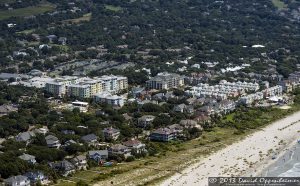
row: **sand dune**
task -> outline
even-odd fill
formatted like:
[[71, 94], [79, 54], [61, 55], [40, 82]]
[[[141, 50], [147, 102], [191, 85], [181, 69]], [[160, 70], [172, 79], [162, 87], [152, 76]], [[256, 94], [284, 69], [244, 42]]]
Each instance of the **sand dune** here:
[[183, 170], [181, 174], [178, 173], [161, 183], [161, 185], [168, 186], [181, 186], [185, 185], [190, 186], [204, 186], [208, 185], [208, 177], [225, 176], [259, 176], [261, 170], [273, 162], [272, 157], [275, 154], [282, 154], [296, 139], [300, 138], [298, 131], [300, 131], [300, 111], [294, 114], [271, 124], [259, 131], [248, 136], [244, 139], [225, 148], [203, 159], [199, 160], [199, 162], [184, 170]]

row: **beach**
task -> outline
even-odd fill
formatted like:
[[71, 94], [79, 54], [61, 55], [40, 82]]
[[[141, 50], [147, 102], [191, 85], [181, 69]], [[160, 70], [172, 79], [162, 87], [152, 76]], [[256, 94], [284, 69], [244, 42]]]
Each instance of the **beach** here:
[[262, 176], [268, 173], [271, 167], [276, 165], [276, 161], [280, 161], [280, 158], [287, 156], [284, 161], [288, 161], [287, 157], [292, 149], [297, 146], [296, 142], [300, 136], [300, 111], [275, 122], [250, 135], [246, 136], [244, 139], [226, 147], [206, 157], [199, 158], [197, 162], [184, 170], [163, 181], [160, 185], [167, 186], [180, 186], [184, 185], [193, 186], [191, 185], [200, 186], [208, 186], [208, 177], [227, 176]]

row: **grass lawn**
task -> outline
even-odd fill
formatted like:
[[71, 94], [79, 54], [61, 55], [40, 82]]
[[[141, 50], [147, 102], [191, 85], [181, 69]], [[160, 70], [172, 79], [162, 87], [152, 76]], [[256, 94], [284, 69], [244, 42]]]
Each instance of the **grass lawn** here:
[[81, 22], [90, 21], [92, 16], [92, 13], [89, 13], [85, 14], [81, 17], [74, 19], [69, 19], [62, 21], [64, 23], [77, 24]]
[[281, 0], [272, 0], [273, 5], [279, 9], [283, 9], [287, 7], [287, 5]]
[[108, 10], [116, 12], [122, 11], [122, 7], [110, 5], [105, 5], [105, 8]]
[[22, 17], [34, 15], [40, 14], [55, 9], [55, 6], [52, 4], [48, 3], [44, 3], [37, 6], [22, 8], [11, 10], [1, 10], [0, 13], [0, 20], [9, 19], [7, 18], [14, 17]]

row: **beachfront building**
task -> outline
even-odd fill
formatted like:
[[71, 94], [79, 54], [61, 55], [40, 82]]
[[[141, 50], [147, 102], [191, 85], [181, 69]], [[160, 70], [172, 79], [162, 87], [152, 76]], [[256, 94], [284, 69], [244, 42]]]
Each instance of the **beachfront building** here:
[[276, 85], [278, 86], [274, 86], [264, 90], [263, 91], [265, 97], [280, 96], [282, 95], [283, 91], [283, 90], [282, 86]]
[[240, 104], [249, 105], [251, 105], [253, 102], [263, 100], [264, 96], [265, 95], [261, 92], [257, 92], [257, 93], [247, 95], [240, 98], [239, 101]]
[[286, 80], [278, 82], [278, 84], [280, 87], [281, 85], [284, 92], [288, 93], [293, 91], [293, 88], [295, 83], [294, 83], [290, 80]]
[[152, 78], [146, 82], [146, 87], [149, 89], [156, 89], [160, 90], [165, 89], [167, 90], [171, 88], [177, 88], [184, 85], [184, 77], [181, 76], [177, 74], [173, 73], [163, 72], [164, 73], [160, 73], [156, 76]]
[[166, 142], [176, 139], [176, 134], [172, 129], [166, 128], [160, 128], [154, 131], [150, 134], [150, 140], [153, 141], [159, 141]]

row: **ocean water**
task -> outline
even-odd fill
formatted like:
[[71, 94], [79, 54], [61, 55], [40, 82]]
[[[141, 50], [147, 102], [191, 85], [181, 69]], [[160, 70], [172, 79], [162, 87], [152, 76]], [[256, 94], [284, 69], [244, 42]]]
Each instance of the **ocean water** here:
[[286, 149], [286, 151], [283, 156], [278, 158], [274, 159], [274, 163], [268, 167], [264, 170], [261, 176], [272, 177], [300, 177], [300, 144], [296, 143], [292, 148], [288, 149]]

